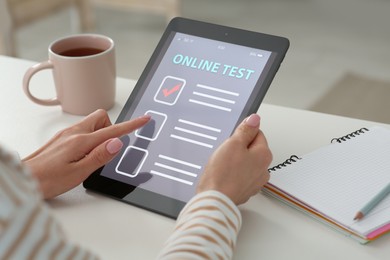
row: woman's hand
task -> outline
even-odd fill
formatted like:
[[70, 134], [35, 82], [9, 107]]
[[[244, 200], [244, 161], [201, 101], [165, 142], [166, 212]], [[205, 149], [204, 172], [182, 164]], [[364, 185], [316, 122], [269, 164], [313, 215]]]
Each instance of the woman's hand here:
[[269, 179], [269, 175], [268, 168], [272, 160], [272, 155], [263, 132], [259, 130], [260, 122], [260, 117], [254, 113], [240, 124], [232, 136], [223, 143], [214, 153], [211, 157], [200, 180], [197, 189], [197, 193], [208, 190], [216, 190], [226, 195], [237, 205], [244, 203], [252, 196], [259, 192], [261, 187], [267, 183]]
[[23, 160], [34, 176], [38, 181], [44, 198], [51, 198], [61, 194], [77, 186], [85, 180], [90, 174], [110, 161], [121, 149], [123, 145], [119, 137], [135, 130], [145, 125], [149, 120], [151, 116], [143, 116], [136, 119], [118, 124], [112, 125], [105, 110], [97, 110], [75, 125], [61, 131], [52, 138], [49, 142], [32, 154]]

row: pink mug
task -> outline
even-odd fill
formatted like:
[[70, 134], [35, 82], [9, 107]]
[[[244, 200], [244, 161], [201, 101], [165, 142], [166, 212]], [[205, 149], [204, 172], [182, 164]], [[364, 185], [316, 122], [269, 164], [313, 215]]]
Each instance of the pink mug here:
[[[23, 88], [25, 93], [29, 99], [38, 104], [48, 106], [61, 105], [63, 111], [69, 113], [79, 115], [86, 115], [100, 108], [107, 110], [111, 108], [115, 102], [115, 89], [116, 75], [115, 52], [114, 44], [113, 40], [106, 36], [94, 34], [80, 34], [66, 37], [55, 41], [48, 47], [49, 56], [48, 60], [37, 64], [28, 69], [24, 76], [23, 83]], [[31, 79], [34, 74], [43, 69], [52, 69], [55, 87], [57, 96], [51, 99], [41, 99], [33, 95], [30, 90], [29, 85]]]

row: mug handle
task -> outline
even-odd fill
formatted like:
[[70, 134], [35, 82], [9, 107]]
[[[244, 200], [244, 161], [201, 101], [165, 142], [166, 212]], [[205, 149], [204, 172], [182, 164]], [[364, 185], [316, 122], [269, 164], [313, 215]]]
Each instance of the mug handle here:
[[36, 97], [30, 92], [29, 85], [31, 79], [34, 74], [41, 70], [46, 69], [53, 69], [54, 67], [53, 63], [49, 60], [37, 64], [29, 68], [26, 72], [23, 79], [23, 89], [28, 98], [37, 104], [49, 106], [60, 105], [60, 101], [56, 97], [49, 99], [41, 99]]

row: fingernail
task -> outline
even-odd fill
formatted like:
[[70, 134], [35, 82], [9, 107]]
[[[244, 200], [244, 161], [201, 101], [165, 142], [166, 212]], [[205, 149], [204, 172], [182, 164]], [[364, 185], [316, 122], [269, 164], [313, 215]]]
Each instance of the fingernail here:
[[113, 138], [107, 143], [106, 147], [107, 151], [111, 154], [115, 154], [119, 152], [123, 146], [123, 145], [122, 141], [118, 138]]
[[248, 126], [255, 127], [259, 127], [260, 123], [260, 116], [256, 114], [253, 114], [249, 116], [245, 121], [245, 122]]
[[149, 119], [147, 120], [151, 119], [151, 115], [146, 114], [141, 116], [140, 115], [139, 119]]

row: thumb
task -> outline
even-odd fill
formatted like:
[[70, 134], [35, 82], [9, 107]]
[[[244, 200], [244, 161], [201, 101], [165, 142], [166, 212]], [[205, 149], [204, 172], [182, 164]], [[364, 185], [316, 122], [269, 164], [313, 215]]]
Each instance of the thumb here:
[[83, 168], [84, 166], [86, 170], [87, 168], [91, 173], [97, 169], [103, 166], [113, 159], [119, 152], [123, 146], [123, 145], [122, 141], [118, 138], [113, 138], [106, 141], [95, 148], [83, 159]]
[[260, 120], [260, 116], [256, 114], [252, 114], [243, 121], [234, 132], [233, 137], [238, 138], [243, 141], [246, 146], [249, 146], [255, 138], [259, 132]]

